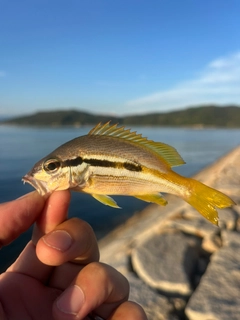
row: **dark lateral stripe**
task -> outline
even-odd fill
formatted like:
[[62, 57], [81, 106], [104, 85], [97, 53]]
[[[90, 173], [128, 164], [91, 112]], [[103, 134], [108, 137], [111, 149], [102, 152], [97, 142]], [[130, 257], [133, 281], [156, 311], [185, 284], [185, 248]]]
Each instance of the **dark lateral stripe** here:
[[126, 163], [123, 164], [123, 167], [128, 170], [131, 171], [135, 171], [139, 172], [142, 171], [142, 167], [139, 165], [131, 163], [126, 162]]
[[92, 159], [84, 159], [83, 161], [86, 163], [92, 165], [90, 166], [106, 167], [110, 167], [120, 169], [124, 168], [130, 171], [142, 171], [142, 170], [141, 166], [136, 164], [125, 162], [125, 163], [109, 161], [108, 160]]
[[88, 159], [86, 158], [84, 159], [80, 157], [77, 157], [77, 158], [64, 161], [63, 164], [63, 166], [77, 166], [82, 164], [83, 162], [92, 166], [103, 167], [110, 167], [120, 169], [124, 168], [130, 171], [134, 171], [138, 172], [142, 171], [142, 167], [140, 165], [132, 163], [126, 162], [125, 163], [109, 161], [110, 160], [92, 159]]
[[117, 168], [118, 163], [106, 160], [94, 159], [84, 159], [84, 162], [92, 166], [106, 167], [110, 167]]
[[77, 158], [67, 160], [63, 162], [62, 166], [77, 166], [82, 164], [83, 163], [83, 159], [81, 157], [77, 157]]

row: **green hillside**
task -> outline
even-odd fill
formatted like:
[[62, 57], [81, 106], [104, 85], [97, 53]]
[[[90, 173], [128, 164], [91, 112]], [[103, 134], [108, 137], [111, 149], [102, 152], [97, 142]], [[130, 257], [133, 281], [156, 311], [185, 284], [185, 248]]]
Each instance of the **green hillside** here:
[[138, 116], [126, 117], [124, 119], [124, 123], [129, 124], [149, 124], [154, 125], [177, 126], [205, 126], [228, 127], [240, 127], [240, 107], [232, 106], [226, 107], [209, 106], [205, 107], [200, 107], [190, 108], [182, 110], [165, 113], [155, 113]]
[[3, 122], [3, 123], [10, 124], [29, 126], [70, 126], [75, 125], [94, 124], [97, 122], [104, 122], [109, 121], [110, 117], [106, 116], [94, 115], [90, 113], [74, 110], [61, 110], [57, 111], [38, 112], [34, 114], [13, 118]]
[[196, 126], [200, 127], [202, 126], [227, 127], [229, 128], [240, 127], [240, 107], [234, 106], [219, 107], [217, 106], [206, 106], [202, 107], [197, 107], [164, 113], [151, 113], [121, 117], [114, 117], [111, 115], [101, 115], [75, 110], [40, 112], [31, 115], [27, 115], [10, 119], [10, 120], [1, 121], [0, 124], [7, 124], [29, 126], [70, 126], [91, 125], [100, 122], [104, 123], [110, 120], [114, 123], [118, 122], [119, 124], [136, 125], [171, 126]]

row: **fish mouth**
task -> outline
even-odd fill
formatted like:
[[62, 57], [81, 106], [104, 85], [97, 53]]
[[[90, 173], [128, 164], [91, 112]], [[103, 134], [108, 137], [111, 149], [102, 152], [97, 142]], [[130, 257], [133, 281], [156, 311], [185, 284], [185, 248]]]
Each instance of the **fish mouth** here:
[[38, 193], [42, 196], [43, 196], [47, 194], [51, 192], [48, 190], [47, 183], [43, 181], [38, 181], [33, 178], [33, 176], [26, 174], [22, 179], [22, 180], [24, 184], [27, 183], [29, 184], [36, 189]]

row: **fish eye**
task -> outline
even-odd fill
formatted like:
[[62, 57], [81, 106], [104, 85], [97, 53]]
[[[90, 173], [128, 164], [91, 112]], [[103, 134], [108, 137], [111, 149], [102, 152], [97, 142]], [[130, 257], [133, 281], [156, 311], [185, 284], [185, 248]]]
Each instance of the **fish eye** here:
[[48, 160], [45, 162], [43, 167], [45, 171], [51, 173], [55, 172], [59, 169], [61, 165], [59, 160], [51, 159], [49, 160]]

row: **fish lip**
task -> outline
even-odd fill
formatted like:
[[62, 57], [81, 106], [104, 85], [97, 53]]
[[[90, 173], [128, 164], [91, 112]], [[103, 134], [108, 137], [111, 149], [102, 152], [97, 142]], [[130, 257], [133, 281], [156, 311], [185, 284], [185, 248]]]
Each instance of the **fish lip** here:
[[23, 183], [28, 183], [37, 190], [38, 193], [43, 196], [50, 192], [49, 191], [45, 182], [43, 181], [36, 181], [31, 175], [27, 174], [22, 178]]

